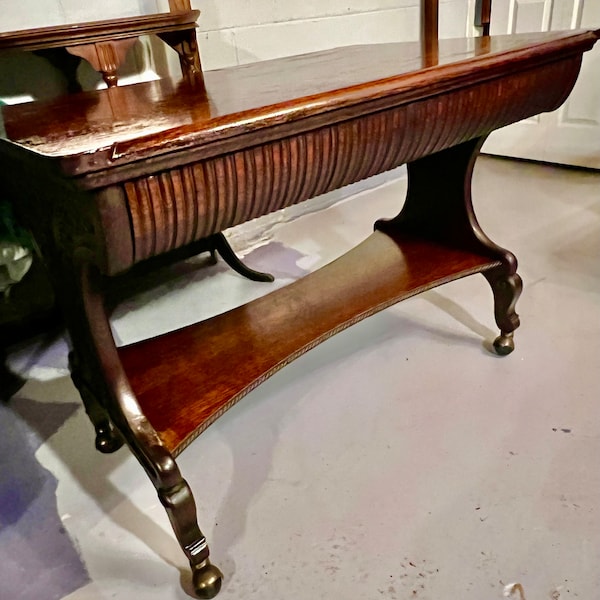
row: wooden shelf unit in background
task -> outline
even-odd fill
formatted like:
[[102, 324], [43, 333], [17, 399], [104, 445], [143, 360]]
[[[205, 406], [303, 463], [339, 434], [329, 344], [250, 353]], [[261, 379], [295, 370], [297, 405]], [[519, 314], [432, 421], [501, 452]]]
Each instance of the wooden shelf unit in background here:
[[109, 87], [115, 87], [118, 82], [117, 71], [124, 61], [129, 51], [142, 35], [156, 35], [178, 52], [183, 73], [188, 77], [201, 76], [201, 67], [196, 38], [196, 24], [200, 11], [196, 10], [179, 11], [114, 19], [0, 33], [0, 51], [12, 50], [34, 52], [47, 56], [53, 63], [64, 71], [72, 89], [77, 89], [74, 80], [78, 62], [51, 51], [64, 49], [66, 53], [86, 60], [94, 69], [102, 74], [104, 80]]
[[377, 231], [359, 245], [335, 261], [291, 284], [235, 309], [194, 325], [119, 349], [119, 354], [129, 381], [143, 411], [168, 449], [176, 455], [224, 412], [266, 379], [294, 359], [333, 335], [369, 316], [409, 297], [453, 280], [498, 267], [501, 262], [482, 255], [406, 236], [390, 235]]

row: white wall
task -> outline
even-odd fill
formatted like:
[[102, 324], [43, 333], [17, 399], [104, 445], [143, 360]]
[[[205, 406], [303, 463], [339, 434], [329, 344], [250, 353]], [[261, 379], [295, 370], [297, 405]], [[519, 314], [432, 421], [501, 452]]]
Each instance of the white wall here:
[[[420, 0], [306, 0], [302, 2], [291, 0], [192, 0], [192, 7], [202, 10], [199, 22], [199, 38], [204, 66], [211, 69], [352, 44], [416, 40], [419, 34]], [[465, 36], [468, 0], [441, 0], [441, 36], [446, 37]], [[161, 9], [167, 6], [167, 0], [156, 0]]]
[[[198, 34], [204, 68], [212, 69], [351, 44], [414, 40], [418, 38], [420, 0], [249, 0], [192, 0], [192, 7], [201, 10]], [[104, 0], [100, 3], [76, 0], [0, 0], [0, 31], [5, 31], [120, 17], [168, 10], [168, 0]], [[36, 97], [52, 96], [64, 83], [40, 58], [18, 54], [0, 55], [0, 98], [30, 93]], [[149, 66], [163, 76], [170, 72], [179, 72], [177, 57], [159, 41], [147, 41], [127, 67], [127, 71], [143, 71]], [[441, 36], [446, 37], [460, 37], [466, 34], [467, 7], [472, 0], [441, 0]], [[88, 86], [98, 85], [100, 80], [84, 68], [83, 79]], [[148, 61], [149, 51], [155, 57]]]

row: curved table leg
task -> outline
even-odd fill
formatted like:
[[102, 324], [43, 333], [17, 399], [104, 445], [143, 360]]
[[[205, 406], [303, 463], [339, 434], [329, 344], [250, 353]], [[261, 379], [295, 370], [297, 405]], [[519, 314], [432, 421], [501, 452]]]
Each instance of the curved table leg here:
[[210, 253], [210, 265], [218, 264], [217, 252], [227, 265], [239, 274], [253, 281], [262, 282], [273, 282], [274, 278], [272, 274], [257, 271], [247, 266], [236, 254], [223, 233], [217, 233], [170, 252], [168, 255], [154, 257], [138, 264], [134, 267], [138, 273], [146, 273], [159, 266], [186, 259], [206, 252]]
[[215, 249], [223, 259], [227, 265], [239, 274], [253, 281], [262, 282], [274, 282], [274, 277], [270, 274], [257, 271], [250, 268], [242, 262], [231, 247], [223, 233], [219, 233], [208, 238], [211, 245], [211, 254], [214, 256]]
[[[208, 544], [197, 523], [196, 505], [190, 487], [183, 477], [174, 458], [164, 445], [156, 432], [141, 410], [130, 387], [119, 358], [105, 308], [100, 274], [89, 265], [81, 265], [75, 273], [63, 275], [63, 283], [69, 291], [66, 318], [76, 352], [72, 357], [74, 376], [98, 434], [97, 445], [100, 451], [112, 451], [125, 442], [149, 476], [168, 515], [177, 539], [190, 564], [195, 590], [199, 598], [213, 598], [221, 588], [222, 573], [210, 563]], [[101, 431], [103, 425], [107, 427], [103, 446]]]
[[501, 333], [494, 341], [493, 345], [496, 353], [502, 356], [509, 354], [514, 350], [514, 331], [520, 324], [519, 317], [515, 310], [515, 306], [522, 289], [522, 281], [518, 273], [512, 273], [504, 265], [484, 274], [490, 285], [494, 294], [495, 308], [495, 319]]
[[513, 332], [520, 325], [515, 306], [522, 288], [521, 279], [517, 273], [517, 261], [513, 254], [492, 242], [482, 230], [478, 223], [472, 206], [471, 185], [474, 165], [486, 137], [479, 137], [432, 155], [427, 156], [408, 164], [408, 191], [406, 201], [399, 215], [393, 219], [377, 221], [375, 228], [384, 231], [401, 232], [431, 240], [454, 247], [476, 252], [499, 262], [496, 267], [483, 273], [492, 288], [495, 305], [495, 319], [501, 333], [494, 343], [494, 348], [499, 355], [509, 354], [514, 348]]
[[73, 349], [69, 354], [69, 367], [71, 374], [71, 378], [81, 397], [89, 419], [94, 427], [96, 435], [95, 444], [97, 450], [103, 453], [113, 453], [122, 447], [124, 442], [121, 436], [112, 423], [108, 414], [101, 401], [97, 396], [95, 392], [94, 378], [86, 375], [77, 351]]

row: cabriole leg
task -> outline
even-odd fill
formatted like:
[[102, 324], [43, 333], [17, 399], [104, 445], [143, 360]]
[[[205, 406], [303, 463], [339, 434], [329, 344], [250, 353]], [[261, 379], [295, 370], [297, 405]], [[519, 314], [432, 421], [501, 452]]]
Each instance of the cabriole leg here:
[[494, 305], [495, 319], [501, 333], [494, 341], [493, 345], [497, 354], [503, 356], [510, 354], [514, 349], [514, 331], [520, 324], [519, 316], [516, 312], [516, 303], [522, 291], [522, 280], [517, 273], [506, 273], [504, 266], [484, 273], [491, 287], [494, 297]]
[[375, 226], [378, 230], [405, 233], [481, 254], [497, 264], [482, 272], [491, 286], [495, 303], [495, 319], [501, 333], [494, 343], [495, 351], [500, 355], [508, 355], [514, 348], [513, 332], [520, 324], [515, 308], [522, 286], [521, 277], [516, 273], [517, 261], [513, 254], [492, 242], [482, 230], [476, 219], [472, 204], [471, 185], [474, 166], [485, 137], [473, 139], [451, 148], [425, 157], [408, 164], [408, 191], [406, 201], [400, 214], [393, 219], [378, 221]]
[[[177, 539], [190, 564], [195, 590], [199, 598], [214, 598], [221, 588], [222, 574], [209, 560], [209, 549], [205, 537], [198, 526], [195, 502], [189, 486], [182, 476], [175, 460], [143, 413], [130, 387], [119, 358], [104, 305], [102, 277], [94, 268], [85, 265], [78, 267], [78, 272], [68, 276], [63, 281], [71, 292], [67, 319], [75, 352], [71, 359], [74, 376], [97, 432], [106, 424], [117, 440], [126, 443], [150, 478], [168, 515]], [[107, 451], [102, 445], [99, 450]]]
[[214, 598], [220, 590], [223, 576], [219, 569], [210, 563], [208, 546], [205, 538], [198, 526], [194, 499], [188, 484], [180, 475], [180, 482], [169, 489], [159, 489], [158, 494], [161, 502], [166, 510], [176, 536], [190, 564], [195, 592], [199, 598]]

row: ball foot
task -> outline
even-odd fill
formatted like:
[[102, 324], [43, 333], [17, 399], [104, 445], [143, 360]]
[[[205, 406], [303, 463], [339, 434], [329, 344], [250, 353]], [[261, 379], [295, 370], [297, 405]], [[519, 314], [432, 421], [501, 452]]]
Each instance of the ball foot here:
[[108, 424], [96, 427], [96, 439], [95, 441], [96, 449], [102, 453], [108, 454], [115, 452], [123, 446], [124, 440], [117, 431]]
[[500, 336], [495, 339], [493, 345], [496, 353], [501, 356], [505, 356], [509, 354], [513, 351], [515, 347], [513, 333], [506, 333], [502, 332]]
[[223, 575], [217, 567], [211, 564], [208, 559], [198, 565], [193, 567], [193, 583], [195, 592], [198, 598], [205, 599], [212, 599], [220, 592]]

